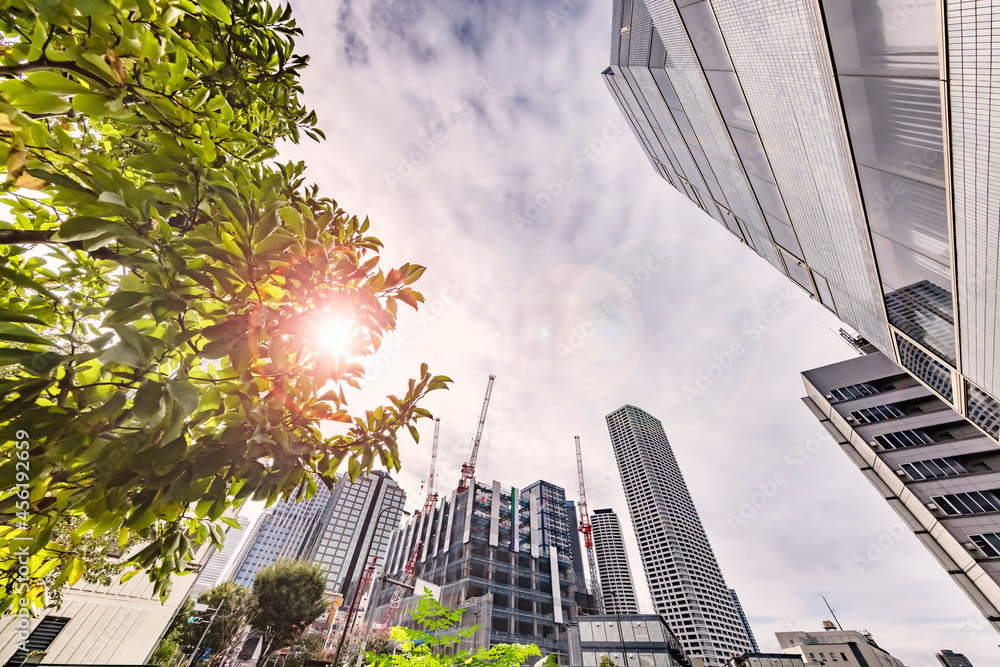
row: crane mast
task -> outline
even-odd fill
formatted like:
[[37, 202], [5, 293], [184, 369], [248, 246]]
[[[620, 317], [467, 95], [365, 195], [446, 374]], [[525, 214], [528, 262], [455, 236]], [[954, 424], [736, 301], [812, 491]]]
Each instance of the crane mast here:
[[427, 489], [427, 495], [424, 506], [420, 513], [426, 514], [432, 511], [438, 499], [438, 495], [436, 491], [436, 462], [438, 450], [440, 423], [440, 419], [435, 419], [435, 426], [431, 461]]
[[604, 606], [598, 576], [591, 525], [587, 506], [585, 482], [582, 460], [582, 450], [579, 436], [575, 436], [575, 440], [579, 481], [579, 530], [583, 535], [589, 563], [590, 577], [591, 581], [590, 592], [596, 604], [598, 613], [604, 613]]
[[487, 389], [475, 437], [473, 442], [471, 454], [467, 463], [464, 463], [462, 469], [462, 476], [458, 488], [459, 493], [469, 488], [474, 482], [476, 460], [485, 423], [492, 390], [495, 379], [495, 375], [490, 374]]
[[[381, 627], [384, 628], [390, 627], [399, 609], [404, 592], [403, 587], [397, 586], [394, 591], [388, 606], [381, 620]], [[422, 540], [417, 542], [404, 569], [401, 581], [408, 584], [412, 580], [415, 570], [415, 566], [419, 552], [423, 544]]]

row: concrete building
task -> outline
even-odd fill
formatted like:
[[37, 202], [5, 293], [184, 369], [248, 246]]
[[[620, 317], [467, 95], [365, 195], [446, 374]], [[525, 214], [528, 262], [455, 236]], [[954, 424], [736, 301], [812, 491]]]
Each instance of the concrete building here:
[[730, 594], [660, 420], [633, 406], [627, 405], [607, 415], [606, 419], [655, 611], [664, 617], [691, 659], [701, 659], [709, 667], [719, 667], [733, 655], [740, 655], [752, 649], [752, 644]]
[[348, 475], [342, 476], [335, 487], [329, 502], [319, 521], [320, 528], [316, 533], [316, 538], [304, 551], [303, 556], [322, 566], [326, 571], [328, 596], [341, 595], [348, 605], [365, 567], [362, 560], [366, 554], [384, 564], [391, 534], [400, 523], [407, 494], [390, 476], [380, 471], [373, 471], [370, 476], [361, 475], [352, 483]]
[[594, 596], [590, 594], [586, 581], [584, 565], [584, 549], [579, 532], [579, 523], [577, 517], [577, 510], [574, 501], [566, 500], [568, 527], [570, 535], [573, 569], [577, 587], [575, 597], [578, 615], [587, 615], [600, 614], [601, 611]]
[[662, 618], [656, 615], [633, 615], [596, 615], [581, 617], [577, 626], [572, 628], [570, 634], [570, 664], [585, 667], [598, 667], [602, 657], [607, 656], [620, 667], [691, 667], [691, 663], [685, 655], [680, 643]]
[[968, 659], [965, 655], [945, 649], [935, 655], [943, 667], [973, 667], [972, 663]]
[[[83, 580], [63, 591], [61, 607], [45, 609], [39, 617], [27, 619], [22, 636], [21, 619], [10, 615], [0, 616], [0, 663], [8, 667], [17, 667], [31, 651], [45, 651], [42, 662], [49, 664], [118, 665], [141, 665], [147, 662], [195, 582], [195, 576], [175, 577], [168, 599], [162, 604], [147, 576], [139, 574], [123, 584], [115, 582], [108, 586], [87, 583]], [[193, 565], [202, 566], [215, 548], [204, 544], [197, 552]]]
[[822, 632], [812, 633], [803, 631], [779, 632], [775, 635], [784, 653], [801, 656], [805, 666], [874, 667], [905, 667], [904, 663], [891, 655], [876, 644], [870, 633], [865, 632], [837, 630], [831, 622], [825, 622], [827, 629]]
[[845, 452], [994, 627], [1000, 632], [1000, 447], [935, 394], [878, 352], [803, 373], [807, 396], [804, 401]]
[[593, 512], [591, 519], [595, 552], [600, 580], [601, 592], [606, 614], [638, 614], [639, 610], [623, 535], [618, 517], [612, 509], [598, 509]]
[[[415, 577], [441, 586], [441, 603], [464, 609], [463, 626], [481, 625], [481, 631], [462, 647], [489, 646], [498, 643], [535, 643], [544, 654], [553, 654], [560, 665], [569, 665], [567, 630], [576, 619], [576, 580], [572, 561], [571, 546], [564, 491], [555, 485], [540, 481], [522, 490], [496, 482], [477, 482], [470, 489], [443, 497], [432, 512], [415, 515], [392, 535], [385, 572], [393, 579], [400, 577], [413, 551], [417, 553]], [[375, 623], [379, 622], [392, 594], [390, 586], [376, 591], [371, 613]], [[418, 598], [405, 598], [395, 621], [409, 625], [407, 610], [414, 606]]]
[[611, 66], [603, 72], [605, 82], [656, 172], [773, 267], [848, 324], [995, 440], [1000, 434], [1000, 374], [997, 369], [1000, 273], [996, 269], [1000, 237], [1000, 197], [1000, 171], [991, 167], [993, 138], [1000, 140], [1000, 108], [984, 93], [1000, 86], [1000, 68], [994, 67], [995, 35], [1000, 28], [1000, 4], [930, 0], [771, 0], [761, 3], [738, 0], [614, 0], [611, 34]]
[[300, 502], [293, 498], [279, 501], [263, 512], [253, 530], [246, 540], [231, 569], [232, 579], [238, 584], [251, 587], [257, 572], [282, 558], [298, 559], [302, 557], [322, 525], [321, 521], [331, 498], [331, 491], [322, 483], [318, 481], [315, 494], [310, 498]]
[[195, 599], [203, 592], [213, 587], [224, 580], [228, 565], [236, 552], [240, 549], [247, 529], [252, 521], [246, 516], [240, 516], [236, 518], [241, 528], [227, 527], [225, 535], [225, 542], [222, 550], [212, 550], [205, 565], [201, 568], [190, 592], [191, 597]]
[[757, 653], [748, 653], [741, 656], [731, 658], [726, 664], [726, 667], [803, 667], [804, 663], [802, 657], [797, 655]]
[[735, 589], [730, 588], [729, 592], [734, 605], [738, 613], [754, 652], [759, 652], [760, 650], [750, 626], [749, 621], [743, 609], [740, 601]]

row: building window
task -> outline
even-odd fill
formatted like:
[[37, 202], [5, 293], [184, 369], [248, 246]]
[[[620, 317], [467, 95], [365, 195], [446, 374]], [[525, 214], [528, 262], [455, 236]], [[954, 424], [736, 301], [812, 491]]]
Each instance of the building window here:
[[872, 385], [868, 383], [860, 383], [838, 389], [834, 389], [830, 391], [833, 397], [838, 401], [846, 401], [877, 394], [878, 390]]
[[883, 405], [851, 412], [850, 415], [860, 424], [874, 423], [904, 416], [904, 414], [900, 409], [893, 405]]
[[902, 469], [912, 478], [918, 480], [940, 477], [961, 475], [968, 472], [955, 458], [940, 458], [924, 461], [902, 464]]
[[1000, 511], [1000, 500], [993, 491], [975, 491], [970, 492], [931, 497], [933, 501], [948, 515], [964, 515]]
[[874, 436], [876, 441], [885, 449], [896, 449], [933, 443], [932, 439], [923, 429], [911, 429], [902, 431]]
[[996, 558], [1000, 557], [1000, 533], [986, 533], [988, 534], [970, 535], [970, 538], [985, 555], [992, 558]]

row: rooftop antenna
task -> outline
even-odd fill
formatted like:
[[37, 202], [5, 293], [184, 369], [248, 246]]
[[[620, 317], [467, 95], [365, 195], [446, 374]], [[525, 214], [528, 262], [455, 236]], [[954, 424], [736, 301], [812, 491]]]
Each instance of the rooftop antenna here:
[[844, 631], [840, 623], [838, 618], [836, 617], [835, 612], [825, 597], [821, 593], [821, 596], [828, 609], [836, 622], [839, 630]]

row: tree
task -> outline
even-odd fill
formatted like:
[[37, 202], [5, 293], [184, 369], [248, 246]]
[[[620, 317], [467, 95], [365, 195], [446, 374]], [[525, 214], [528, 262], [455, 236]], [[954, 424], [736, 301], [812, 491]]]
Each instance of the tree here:
[[[250, 588], [231, 581], [225, 581], [201, 593], [198, 598], [198, 602], [218, 611], [201, 644], [202, 649], [211, 648], [209, 665], [218, 664], [223, 656], [237, 644], [242, 632], [256, 609], [256, 603]], [[194, 632], [185, 633], [183, 645], [195, 646], [206, 626], [199, 624], [187, 624]], [[203, 612], [202, 617], [210, 619], [212, 612]]]
[[[376, 464], [399, 470], [399, 429], [417, 438], [416, 420], [431, 416], [417, 404], [428, 392], [448, 386], [449, 378], [431, 375], [425, 364], [403, 394], [362, 415], [349, 413], [345, 388], [360, 388], [364, 357], [377, 351], [381, 338], [395, 327], [399, 303], [417, 308], [423, 298], [411, 287], [425, 269], [409, 263], [384, 272], [379, 268], [381, 241], [367, 234], [369, 226], [305, 183], [302, 164], [277, 164], [275, 142], [322, 138], [314, 113], [302, 107], [298, 79], [307, 57], [293, 53], [297, 29], [290, 10], [263, 0], [88, 0], [84, 2], [9, 0], [0, 19], [0, 142], [7, 144], [7, 179], [0, 192], [0, 324], [0, 460], [0, 610], [44, 604], [47, 590], [74, 583], [101, 560], [78, 547], [86, 539], [107, 536], [123, 549], [130, 539], [142, 544], [127, 555], [125, 578], [145, 571], [163, 599], [169, 592], [171, 574], [188, 571], [197, 545], [223, 542], [223, 513], [251, 499], [306, 498], [315, 491], [315, 473], [328, 486], [343, 463], [352, 477]], [[339, 434], [323, 435], [322, 421], [343, 422]], [[28, 563], [27, 581], [17, 575], [22, 556]], [[51, 538], [69, 531], [69, 545]]]
[[302, 635], [306, 627], [322, 615], [328, 608], [324, 598], [326, 582], [323, 567], [308, 561], [295, 561], [283, 559], [257, 573], [252, 587], [256, 603], [250, 625], [261, 634], [261, 651], [258, 663], [263, 665], [274, 651], [288, 646]]
[[315, 634], [309, 634], [298, 637], [288, 648], [288, 657], [281, 662], [281, 667], [302, 667], [305, 661], [309, 659], [321, 659], [324, 654], [324, 636]]
[[614, 662], [609, 656], [605, 655], [600, 658], [598, 667], [616, 667]]
[[[396, 654], [370, 654], [369, 658], [379, 667], [458, 667], [516, 667], [523, 664], [529, 657], [542, 655], [536, 645], [498, 644], [488, 648], [482, 647], [472, 650], [455, 650], [463, 639], [473, 637], [478, 627], [459, 628], [464, 610], [448, 608], [438, 603], [428, 591], [423, 596], [411, 616], [424, 630], [409, 629], [397, 626], [391, 629], [391, 636], [398, 646]], [[554, 667], [555, 663], [550, 655], [544, 666]], [[443, 634], [450, 630], [453, 634]]]
[[[391, 637], [389, 628], [371, 629], [367, 634], [367, 642], [365, 642], [365, 627], [358, 627], [348, 633], [343, 646], [338, 662], [334, 667], [345, 667], [352, 666], [356, 663], [359, 649], [364, 641], [366, 655], [387, 653], [391, 651], [394, 643]], [[336, 647], [344, 630], [343, 628], [333, 634], [330, 645]], [[325, 661], [332, 661], [335, 654], [335, 650], [329, 650], [322, 656]]]

